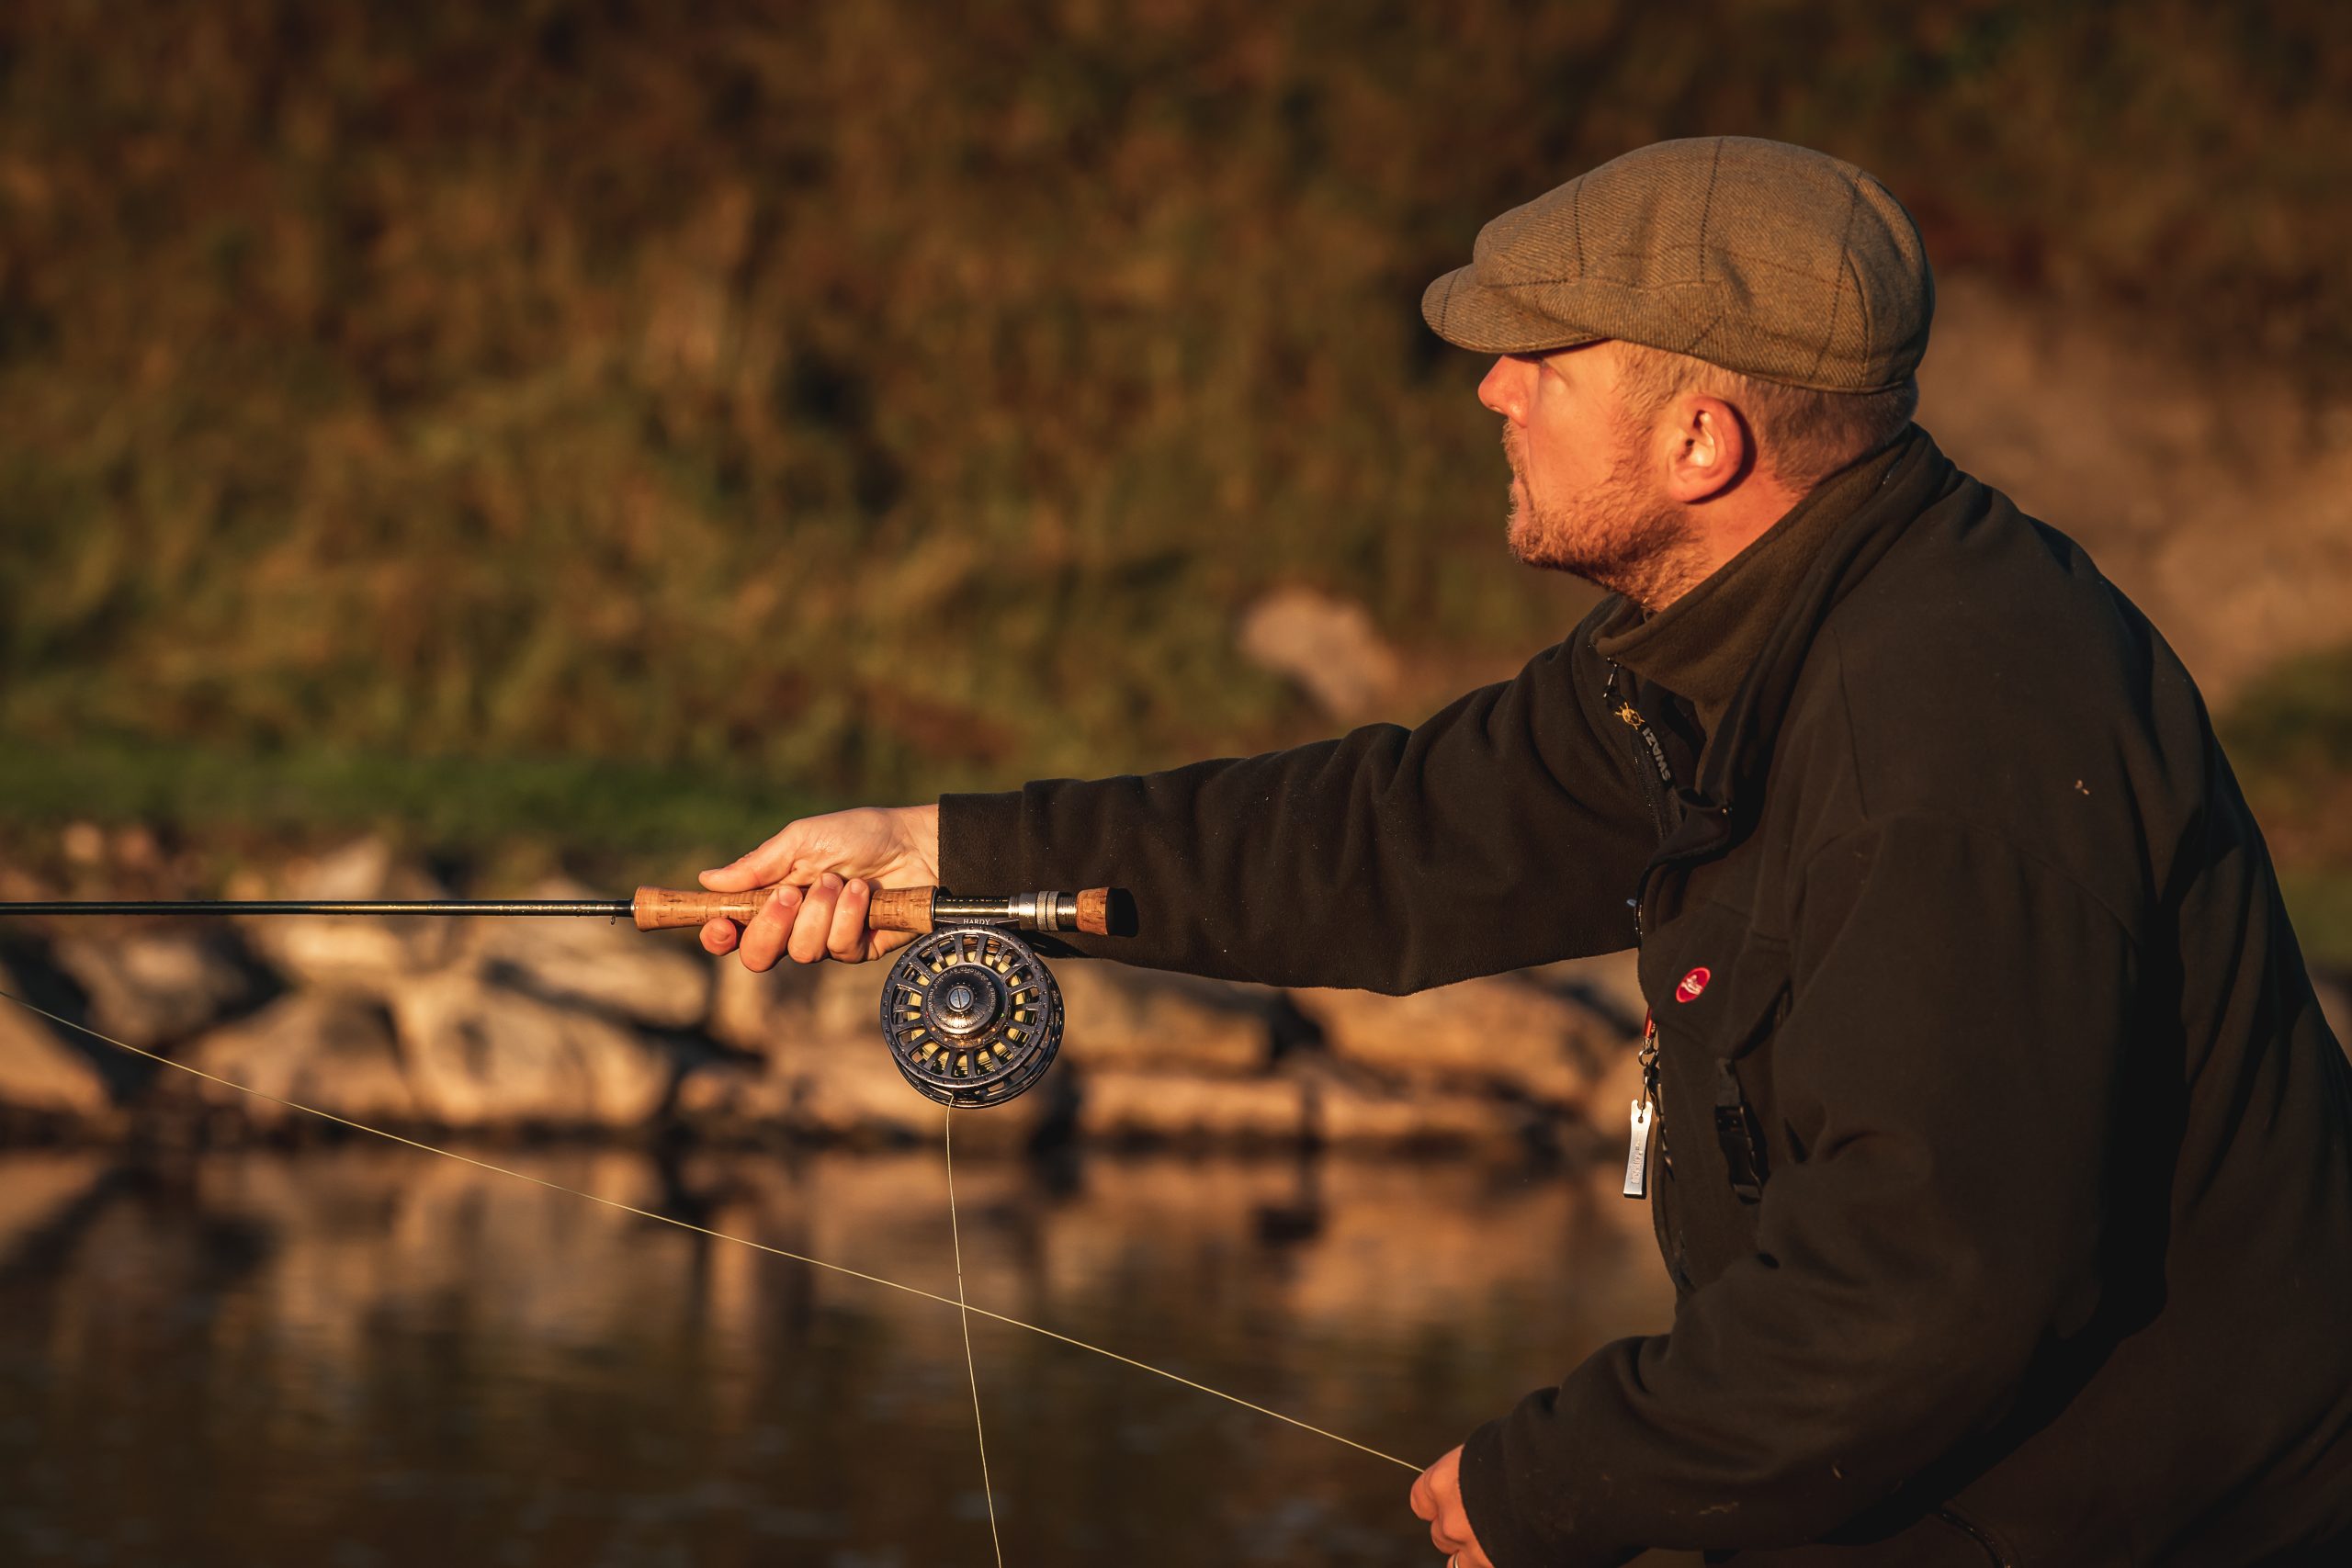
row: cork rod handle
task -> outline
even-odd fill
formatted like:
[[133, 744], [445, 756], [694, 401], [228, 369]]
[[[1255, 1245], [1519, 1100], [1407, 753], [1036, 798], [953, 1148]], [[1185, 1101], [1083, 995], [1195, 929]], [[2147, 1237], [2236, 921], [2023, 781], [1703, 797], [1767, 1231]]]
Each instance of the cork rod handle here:
[[[693, 929], [717, 918], [741, 924], [749, 924], [776, 894], [774, 886], [736, 893], [640, 886], [632, 898], [632, 917], [639, 930]], [[872, 930], [922, 933], [932, 931], [934, 887], [876, 889], [873, 894], [866, 919]], [[1077, 926], [1081, 931], [1100, 935], [1108, 933], [1109, 889], [1087, 889], [1077, 895]]]
[[697, 890], [639, 886], [631, 898], [633, 922], [641, 931], [696, 928], [714, 919], [725, 919], [741, 925], [750, 923], [773, 897], [776, 889], [773, 886], [735, 893], [718, 893]]
[[933, 929], [933, 887], [906, 889], [876, 889], [872, 896], [867, 919], [869, 930], [926, 933]]

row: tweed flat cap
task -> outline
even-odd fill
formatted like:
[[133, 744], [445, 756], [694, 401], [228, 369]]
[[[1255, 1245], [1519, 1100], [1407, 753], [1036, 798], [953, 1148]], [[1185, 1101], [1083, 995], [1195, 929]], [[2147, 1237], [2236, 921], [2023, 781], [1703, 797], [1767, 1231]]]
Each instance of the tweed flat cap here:
[[1916, 222], [1882, 184], [1856, 166], [1807, 148], [1752, 138], [1724, 137], [1661, 141], [1620, 156], [1488, 222], [1476, 236], [1472, 263], [1435, 280], [1423, 294], [1423, 316], [1446, 341], [1484, 353], [1529, 353], [1612, 338], [1687, 355], [1759, 378], [1825, 390], [1863, 392], [1897, 386], [1912, 376], [1927, 346], [1933, 310], [1933, 279]]

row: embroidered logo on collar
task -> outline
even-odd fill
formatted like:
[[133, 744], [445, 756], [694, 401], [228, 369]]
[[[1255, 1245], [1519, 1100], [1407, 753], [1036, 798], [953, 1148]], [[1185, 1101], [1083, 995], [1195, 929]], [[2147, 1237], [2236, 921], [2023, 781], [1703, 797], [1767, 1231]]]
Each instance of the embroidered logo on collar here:
[[1675, 999], [1679, 1003], [1687, 1003], [1696, 999], [1702, 992], [1712, 978], [1711, 971], [1706, 966], [1698, 966], [1690, 970], [1679, 983], [1674, 991]]

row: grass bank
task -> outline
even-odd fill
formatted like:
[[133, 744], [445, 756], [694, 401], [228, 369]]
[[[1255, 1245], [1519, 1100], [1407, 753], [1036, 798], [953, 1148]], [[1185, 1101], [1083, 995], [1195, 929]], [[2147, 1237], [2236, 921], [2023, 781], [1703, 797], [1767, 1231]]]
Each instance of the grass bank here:
[[[1099, 6], [1061, 0], [670, 6], [537, 0], [517, 6], [28, 1], [0, 10], [0, 814], [24, 833], [73, 816], [176, 821], [187, 831], [311, 834], [376, 821], [460, 852], [522, 842], [667, 856], [738, 844], [805, 805], [1157, 764], [1302, 738], [1323, 721], [1235, 647], [1236, 618], [1268, 588], [1300, 582], [1362, 603], [1398, 647], [1467, 660], [1544, 646], [1575, 614], [1576, 591], [1511, 567], [1498, 546], [1501, 468], [1471, 357], [1442, 349], [1419, 322], [1418, 293], [1496, 212], [1635, 143], [1729, 130], [1804, 141], [1871, 166], [1916, 210], [1941, 268], [2171, 326], [2182, 355], [2251, 343], [2323, 382], [2352, 363], [2352, 206], [2341, 199], [2341, 149], [2352, 141], [2352, 46], [2333, 0], [2230, 6], [2003, 0], [1373, 5], [1357, 0]], [[2352, 858], [2324, 827], [2327, 766], [2262, 751], [2278, 725], [2250, 719], [2249, 774], [2297, 874], [2323, 889]]]
[[1657, 136], [1736, 130], [1802, 139], [1871, 165], [1918, 211], [1940, 265], [2178, 322], [2184, 344], [2256, 341], [2316, 367], [2352, 362], [2352, 217], [2337, 188], [2352, 120], [2352, 50], [2327, 0], [2253, 5], [1731, 0], [1670, 9], [1614, 0], [1427, 7], [1197, 0], [1139, 8], [1057, 3], [467, 6], [26, 0], [0, 22], [0, 744], [68, 756], [97, 735], [226, 755], [468, 756], [752, 773], [828, 795], [914, 794], [959, 771], [1003, 776], [1156, 763], [1299, 733], [1306, 711], [1233, 648], [1234, 616], [1270, 585], [1300, 581], [1360, 602], [1406, 647], [1526, 649], [1565, 622], [1564, 591], [1510, 567], [1496, 547], [1500, 468], [1470, 357], [1441, 349], [1417, 318], [1421, 285], [1464, 257], [1479, 221], [1594, 162]]

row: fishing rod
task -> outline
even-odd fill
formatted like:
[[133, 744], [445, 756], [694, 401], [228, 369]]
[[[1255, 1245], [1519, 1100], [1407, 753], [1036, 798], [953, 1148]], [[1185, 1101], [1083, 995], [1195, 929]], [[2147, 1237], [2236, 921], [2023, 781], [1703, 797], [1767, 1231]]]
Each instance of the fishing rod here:
[[[959, 1109], [1000, 1105], [1023, 1093], [1043, 1077], [1062, 1043], [1063, 1011], [1059, 988], [1042, 958], [1017, 932], [1109, 934], [1111, 888], [963, 897], [936, 886], [875, 890], [865, 922], [871, 930], [915, 934], [892, 965], [882, 987], [878, 1020], [895, 1065], [910, 1086], [933, 1101]], [[778, 895], [780, 885], [735, 893], [641, 886], [627, 900], [206, 900], [0, 901], [0, 917], [424, 917], [629, 919], [640, 931], [691, 929], [719, 919], [748, 925]]]
[[[641, 930], [684, 929], [721, 918], [745, 925], [767, 906], [783, 884], [733, 894], [640, 886], [630, 899], [518, 900], [454, 899], [388, 900], [62, 900], [0, 901], [0, 917], [108, 916], [290, 916], [593, 918], [628, 919]], [[978, 897], [956, 896], [935, 887], [875, 890], [866, 924], [875, 931], [925, 933], [944, 925], [996, 925], [1045, 932], [1069, 931], [1108, 935], [1109, 888]]]

